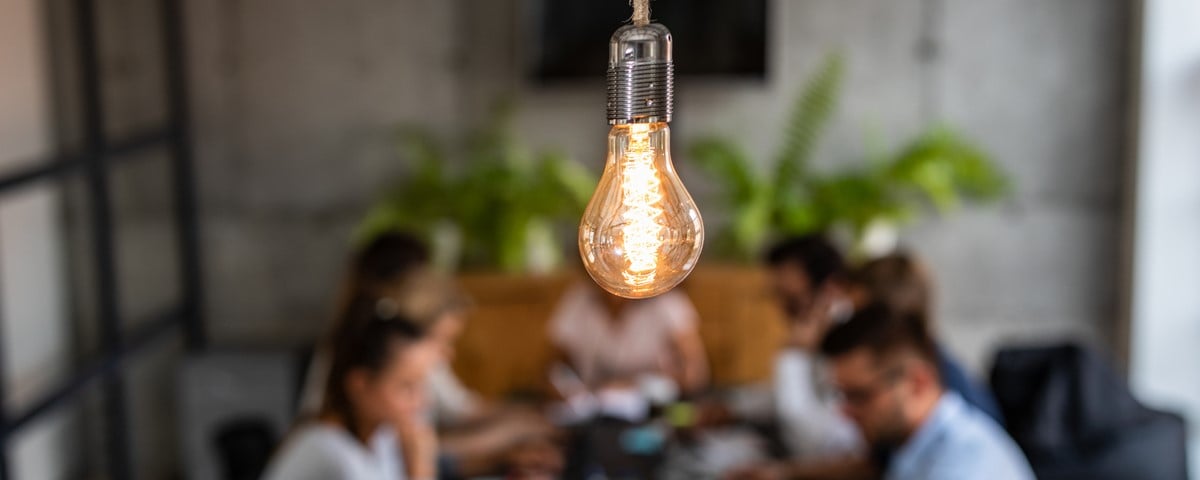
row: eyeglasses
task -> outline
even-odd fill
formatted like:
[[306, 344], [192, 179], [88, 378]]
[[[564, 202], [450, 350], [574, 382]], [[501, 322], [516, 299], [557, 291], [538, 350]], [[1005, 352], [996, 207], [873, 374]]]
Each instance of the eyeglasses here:
[[883, 393], [884, 390], [893, 386], [902, 378], [904, 371], [903, 367], [894, 367], [884, 371], [879, 375], [877, 380], [866, 386], [850, 387], [839, 388], [838, 394], [840, 402], [852, 408], [860, 408], [870, 404]]

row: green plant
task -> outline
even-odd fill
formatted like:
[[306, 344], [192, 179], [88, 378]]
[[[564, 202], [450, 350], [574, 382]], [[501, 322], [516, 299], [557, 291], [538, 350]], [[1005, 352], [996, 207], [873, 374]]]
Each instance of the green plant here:
[[[458, 243], [458, 254], [435, 251], [435, 255], [457, 257], [468, 267], [498, 268], [505, 271], [521, 271], [561, 261], [558, 227], [575, 226], [594, 188], [595, 177], [558, 150], [531, 151], [518, 141], [512, 127], [512, 103], [502, 102], [496, 105], [483, 129], [468, 135], [457, 147], [444, 145], [428, 130], [411, 126], [401, 127], [398, 136], [401, 157], [413, 165], [407, 175], [390, 188], [370, 211], [357, 230], [358, 241], [366, 241], [383, 232], [401, 230], [416, 232], [427, 236], [436, 249]], [[461, 170], [450, 169], [451, 160], [460, 160]], [[458, 262], [443, 259], [452, 266]], [[533, 258], [540, 255], [552, 258]]]
[[817, 143], [835, 111], [844, 70], [842, 57], [831, 53], [818, 71], [805, 85], [795, 103], [771, 172], [763, 174], [736, 143], [716, 137], [702, 138], [690, 146], [689, 153], [695, 163], [719, 185], [723, 204], [728, 208], [729, 223], [717, 232], [714, 248], [720, 255], [742, 259], [754, 258], [772, 236], [786, 236], [847, 228], [858, 243], [872, 223], [881, 221], [899, 223], [912, 220], [930, 205], [940, 213], [952, 212], [965, 201], [986, 202], [1001, 198], [1010, 188], [1006, 177], [984, 152], [947, 126], [930, 128], [896, 153], [834, 172], [813, 172], [809, 162]]

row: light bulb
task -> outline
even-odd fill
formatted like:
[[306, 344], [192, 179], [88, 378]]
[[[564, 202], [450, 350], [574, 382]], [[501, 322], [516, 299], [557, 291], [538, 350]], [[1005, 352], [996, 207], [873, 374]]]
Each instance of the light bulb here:
[[614, 126], [608, 137], [608, 156], [602, 177], [582, 219], [579, 235], [580, 252], [587, 271], [600, 286], [613, 294], [628, 298], [644, 298], [661, 294], [678, 285], [693, 269], [702, 250], [704, 234], [702, 219], [695, 204], [675, 172], [669, 153], [669, 128], [665, 122], [647, 124], [637, 123]]
[[703, 246], [703, 223], [696, 205], [678, 177], [671, 160], [668, 122], [672, 111], [673, 79], [670, 32], [659, 24], [621, 27], [614, 35], [610, 48], [608, 117], [613, 126], [608, 137], [608, 154], [602, 177], [582, 219], [579, 232], [579, 247], [585, 268], [598, 285], [613, 294], [627, 298], [646, 298], [664, 293], [682, 282], [696, 265]]

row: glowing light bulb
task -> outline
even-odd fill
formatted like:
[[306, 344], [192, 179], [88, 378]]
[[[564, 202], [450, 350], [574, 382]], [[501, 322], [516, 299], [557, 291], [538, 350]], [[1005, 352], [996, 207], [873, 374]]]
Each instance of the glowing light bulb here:
[[610, 50], [609, 87], [609, 122], [615, 125], [608, 135], [608, 154], [603, 175], [581, 221], [579, 236], [580, 251], [586, 270], [599, 285], [613, 294], [628, 298], [646, 298], [664, 293], [682, 282], [695, 266], [704, 244], [703, 222], [694, 202], [675, 172], [669, 149], [669, 122], [672, 106], [671, 34], [659, 24], [623, 27], [614, 34]]

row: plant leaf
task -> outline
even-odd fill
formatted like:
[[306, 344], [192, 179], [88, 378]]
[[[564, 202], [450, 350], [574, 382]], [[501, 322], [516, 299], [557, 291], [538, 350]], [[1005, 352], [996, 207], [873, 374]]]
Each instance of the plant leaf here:
[[898, 155], [894, 161], [885, 169], [885, 174], [906, 192], [922, 196], [943, 213], [955, 210], [964, 200], [987, 201], [998, 199], [1008, 191], [1009, 185], [1008, 180], [987, 155], [951, 130], [938, 127], [924, 134]]
[[716, 138], [703, 138], [693, 143], [688, 151], [693, 163], [712, 177], [721, 179], [721, 184], [726, 190], [724, 194], [728, 196], [733, 205], [751, 201], [757, 192], [765, 190], [763, 183], [755, 175], [749, 158], [732, 142]]
[[843, 61], [841, 56], [835, 53], [827, 56], [821, 68], [805, 85], [794, 106], [785, 130], [784, 141], [777, 156], [776, 162], [775, 193], [781, 197], [788, 188], [788, 184], [802, 181], [806, 173], [812, 153], [820, 136], [826, 127], [835, 109], [840, 90], [843, 73]]
[[820, 205], [826, 229], [842, 223], [848, 226], [857, 236], [870, 222], [881, 219], [902, 220], [906, 217], [906, 208], [902, 200], [891, 191], [886, 178], [874, 174], [869, 170], [852, 170], [824, 178], [814, 185], [814, 202]]
[[770, 232], [772, 210], [769, 196], [766, 191], [760, 191], [752, 199], [746, 202], [735, 212], [730, 227], [733, 245], [738, 255], [747, 260], [752, 260], [759, 254]]

